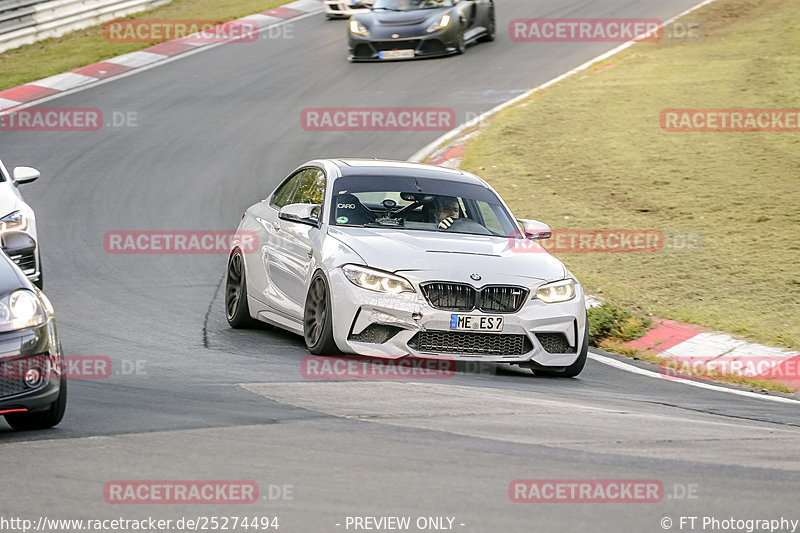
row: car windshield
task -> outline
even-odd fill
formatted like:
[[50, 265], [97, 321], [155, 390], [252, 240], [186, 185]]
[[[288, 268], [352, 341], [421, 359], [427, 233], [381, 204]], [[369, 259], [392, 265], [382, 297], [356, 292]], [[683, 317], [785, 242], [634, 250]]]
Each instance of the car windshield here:
[[375, 0], [373, 6], [373, 10], [408, 11], [424, 9], [432, 9], [444, 7], [453, 7], [453, 0]]
[[511, 215], [492, 191], [480, 185], [441, 180], [418, 178], [359, 177], [341, 177], [334, 183], [330, 224], [334, 226], [393, 228], [397, 230], [416, 230], [505, 237], [518, 234], [519, 228]]

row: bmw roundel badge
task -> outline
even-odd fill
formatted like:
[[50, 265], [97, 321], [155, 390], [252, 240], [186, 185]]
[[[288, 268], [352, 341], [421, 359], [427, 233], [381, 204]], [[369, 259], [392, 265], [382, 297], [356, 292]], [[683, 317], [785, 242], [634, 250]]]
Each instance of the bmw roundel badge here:
[[482, 277], [478, 274], [471, 274], [470, 278], [475, 281], [478, 281], [482, 279]]

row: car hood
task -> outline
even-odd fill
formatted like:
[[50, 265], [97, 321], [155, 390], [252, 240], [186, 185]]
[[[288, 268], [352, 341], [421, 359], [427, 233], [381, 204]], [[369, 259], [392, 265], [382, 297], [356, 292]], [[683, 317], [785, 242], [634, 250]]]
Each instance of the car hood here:
[[360, 256], [368, 266], [392, 272], [409, 271], [467, 271], [485, 274], [492, 273], [544, 281], [553, 281], [563, 279], [567, 271], [560, 261], [548, 253], [540, 246], [530, 241], [521, 241], [526, 245], [515, 247], [510, 239], [478, 235], [456, 234], [439, 234], [435, 232], [385, 229], [338, 227], [328, 229], [328, 234], [350, 248]]
[[420, 24], [430, 19], [440, 18], [449, 11], [449, 8], [439, 8], [435, 9], [428, 9], [403, 12], [395, 12], [378, 10], [373, 12], [373, 20], [379, 24], [388, 26], [395, 25], [409, 25]]

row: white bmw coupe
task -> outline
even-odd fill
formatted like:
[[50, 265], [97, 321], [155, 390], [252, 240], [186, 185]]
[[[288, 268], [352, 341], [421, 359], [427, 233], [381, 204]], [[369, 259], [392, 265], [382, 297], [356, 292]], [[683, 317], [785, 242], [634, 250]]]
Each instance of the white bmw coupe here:
[[315, 354], [348, 353], [381, 357], [438, 357], [519, 364], [539, 374], [573, 377], [583, 370], [588, 350], [587, 320], [582, 286], [566, 267], [536, 241], [550, 237], [550, 227], [536, 221], [516, 220], [493, 188], [481, 178], [463, 171], [401, 161], [353, 160], [313, 160], [294, 171], [269, 197], [249, 208], [243, 216], [228, 258], [225, 303], [228, 322], [234, 328], [250, 327], [260, 321], [303, 335], [308, 349]]

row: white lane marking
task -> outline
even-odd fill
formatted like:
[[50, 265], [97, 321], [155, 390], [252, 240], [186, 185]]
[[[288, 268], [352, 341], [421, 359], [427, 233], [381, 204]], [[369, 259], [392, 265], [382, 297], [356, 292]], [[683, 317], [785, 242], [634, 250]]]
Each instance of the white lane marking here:
[[661, 352], [663, 357], [674, 357], [682, 359], [688, 358], [711, 359], [718, 357], [727, 353], [738, 347], [747, 346], [746, 342], [735, 339], [726, 334], [714, 332], [702, 332], [671, 347]]
[[270, 16], [257, 13], [246, 17], [242, 20], [254, 21], [258, 23], [260, 28], [266, 27], [270, 25], [278, 23], [287, 19], [281, 19], [277, 17]]
[[132, 52], [106, 60], [105, 62], [130, 67], [136, 69], [152, 63], [161, 61], [169, 56], [162, 54], [157, 54], [143, 50]]
[[32, 82], [30, 83], [34, 85], [60, 91], [68, 90], [83, 85], [91, 83], [97, 79], [95, 78], [71, 72], [67, 72]]
[[621, 370], [644, 376], [686, 385], [704, 389], [727, 393], [736, 395], [781, 403], [800, 404], [800, 401], [788, 398], [755, 393], [753, 392], [717, 386], [702, 382], [680, 378], [666, 377], [659, 373], [637, 367], [631, 364], [626, 363], [594, 353], [590, 353], [589, 358], [596, 361]]
[[[164, 56], [165, 59], [110, 77], [62, 92], [22, 104], [15, 102], [13, 108], [0, 108], [0, 117], [12, 113], [72, 94], [125, 78], [184, 58], [189, 56], [209, 50], [228, 43], [221, 42], [210, 44], [172, 56]], [[272, 25], [261, 28], [256, 33], [260, 34], [272, 28], [295, 22], [308, 17], [315, 16], [322, 10], [321, 6], [318, 10], [294, 17]], [[98, 62], [113, 62], [117, 58], [112, 58]], [[36, 85], [36, 80], [24, 85]], [[0, 104], [4, 101], [11, 102], [10, 100], [0, 99]]]
[[[4, 109], [16, 107], [20, 106], [20, 103], [16, 101], [11, 100], [2, 98], [0, 98], [0, 111], [3, 111]], [[0, 117], [1, 116], [6, 113], [0, 113]]]
[[[410, 162], [421, 162], [434, 153], [439, 147], [456, 138], [464, 131], [480, 124], [489, 117], [510, 106], [527, 99], [532, 95], [556, 83], [587, 69], [597, 63], [615, 55], [636, 43], [638, 41], [632, 40], [618, 46], [555, 78], [493, 108], [445, 134], [424, 147], [409, 158]], [[712, 3], [717, 0], [706, 0], [662, 23], [665, 26], [686, 15], [704, 6]]]

